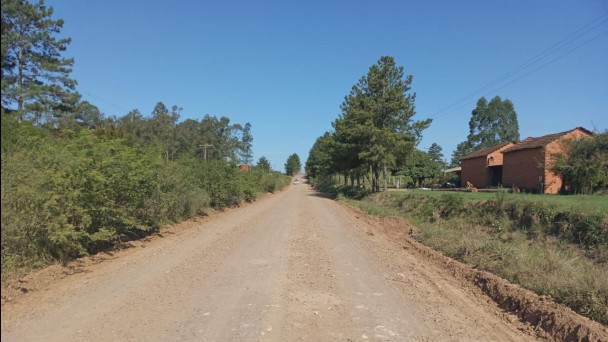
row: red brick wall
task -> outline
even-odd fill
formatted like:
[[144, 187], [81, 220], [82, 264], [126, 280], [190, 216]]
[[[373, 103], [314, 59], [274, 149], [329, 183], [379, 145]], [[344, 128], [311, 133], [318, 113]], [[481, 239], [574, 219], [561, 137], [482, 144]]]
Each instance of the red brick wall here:
[[488, 155], [488, 166], [496, 166], [503, 165], [503, 155], [502, 151], [507, 149], [511, 147], [516, 144], [510, 143], [504, 146], [496, 151], [495, 151]]
[[539, 176], [545, 178], [543, 166], [544, 162], [544, 148], [536, 148], [534, 149], [526, 149], [505, 153], [503, 157], [503, 185], [506, 187], [517, 187], [521, 189], [539, 191]]
[[461, 167], [462, 167], [461, 174], [461, 187], [467, 187], [467, 181], [471, 182], [474, 186], [478, 188], [482, 188], [486, 187], [488, 181], [487, 176], [486, 159], [485, 155], [480, 157], [462, 160]]

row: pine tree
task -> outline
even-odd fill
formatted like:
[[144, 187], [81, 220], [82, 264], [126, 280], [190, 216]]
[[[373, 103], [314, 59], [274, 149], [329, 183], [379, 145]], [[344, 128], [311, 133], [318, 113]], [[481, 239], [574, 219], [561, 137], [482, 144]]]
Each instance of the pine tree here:
[[269, 160], [264, 156], [263, 156], [259, 158], [259, 159], [256, 166], [264, 173], [272, 171], [271, 170], [271, 165]]
[[379, 191], [379, 173], [381, 169], [384, 176], [384, 189], [387, 189], [386, 170], [396, 165], [398, 155], [412, 150], [420, 138], [422, 130], [426, 129], [431, 123], [430, 119], [422, 121], [413, 122], [412, 118], [415, 114], [414, 102], [416, 94], [410, 94], [412, 75], [404, 76], [404, 68], [396, 65], [393, 57], [383, 56], [359, 81], [353, 88], [341, 106], [342, 114], [339, 119], [344, 121], [343, 129], [336, 125], [336, 134], [346, 136], [344, 140], [359, 147], [358, 156], [372, 171], [373, 175], [372, 191]]
[[71, 40], [67, 38], [58, 39], [54, 36], [60, 32], [64, 23], [62, 19], [52, 20], [53, 8], [45, 6], [43, 0], [33, 4], [26, 0], [2, 0], [1, 28], [2, 54], [2, 106], [9, 111], [16, 111], [19, 119], [31, 119], [40, 123], [47, 123], [62, 116], [66, 112], [73, 111], [79, 99], [79, 95], [75, 91], [76, 81], [69, 77], [74, 60], [62, 56]]

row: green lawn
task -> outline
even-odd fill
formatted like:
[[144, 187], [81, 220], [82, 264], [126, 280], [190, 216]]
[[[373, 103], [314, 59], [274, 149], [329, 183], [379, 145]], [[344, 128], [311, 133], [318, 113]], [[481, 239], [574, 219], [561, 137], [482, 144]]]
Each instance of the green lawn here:
[[[507, 193], [504, 200], [521, 200], [539, 202], [543, 202], [553, 204], [560, 208], [570, 208], [588, 213], [598, 212], [608, 216], [608, 196], [602, 195], [565, 195], [533, 194], [515, 194]], [[398, 190], [403, 191], [414, 192], [421, 195], [428, 196], [440, 196], [447, 193], [453, 193], [464, 197], [465, 201], [474, 201], [496, 199], [498, 194], [494, 192], [461, 192], [434, 190]]]

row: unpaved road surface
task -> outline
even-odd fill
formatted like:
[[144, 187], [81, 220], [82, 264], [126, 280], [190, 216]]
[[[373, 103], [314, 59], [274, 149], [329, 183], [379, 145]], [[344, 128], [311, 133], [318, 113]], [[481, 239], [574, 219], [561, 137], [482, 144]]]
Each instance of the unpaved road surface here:
[[2, 341], [528, 341], [534, 339], [519, 322], [503, 312], [472, 287], [463, 286], [444, 270], [390, 241], [358, 213], [313, 191], [307, 184], [300, 184], [241, 208], [216, 215], [185, 230], [156, 239], [142, 247], [123, 252], [100, 263], [90, 265], [39, 290], [2, 306]]

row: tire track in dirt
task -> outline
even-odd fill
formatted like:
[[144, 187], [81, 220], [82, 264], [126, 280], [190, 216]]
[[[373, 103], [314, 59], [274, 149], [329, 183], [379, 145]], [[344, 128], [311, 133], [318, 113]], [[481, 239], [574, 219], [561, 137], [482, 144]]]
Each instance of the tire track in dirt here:
[[[371, 316], [366, 321], [377, 321], [384, 331], [370, 333], [370, 326], [363, 330], [361, 336], [396, 338], [387, 332], [397, 333], [397, 340], [451, 340], [474, 341], [488, 340], [495, 341], [516, 341], [535, 340], [528, 331], [522, 333], [519, 329], [526, 330], [526, 326], [514, 324], [514, 321], [505, 319], [503, 311], [499, 309], [483, 295], [465, 287], [454, 279], [442, 269], [433, 266], [417, 256], [410, 254], [399, 245], [387, 239], [385, 234], [379, 234], [378, 229], [372, 222], [359, 219], [365, 216], [329, 198], [314, 203], [331, 236], [329, 240], [335, 248], [336, 258], [343, 261], [345, 268], [356, 266], [347, 284], [359, 284], [360, 287], [383, 288], [382, 295], [375, 301], [390, 298], [389, 302], [374, 306], [374, 301], [368, 301]], [[400, 317], [398, 322], [386, 322], [386, 317]], [[344, 249], [339, 247], [345, 243]], [[361, 270], [365, 264], [367, 269]]]
[[281, 331], [281, 341], [307, 340], [316, 341], [345, 341], [355, 335], [350, 331], [344, 302], [340, 295], [342, 291], [337, 287], [333, 262], [328, 254], [323, 242], [328, 238], [321, 228], [321, 224], [316, 216], [312, 215], [308, 203], [304, 203], [299, 212], [298, 224], [294, 229], [293, 236], [289, 243], [289, 267], [287, 273], [287, 291], [283, 295], [283, 305], [285, 317], [285, 323]]

